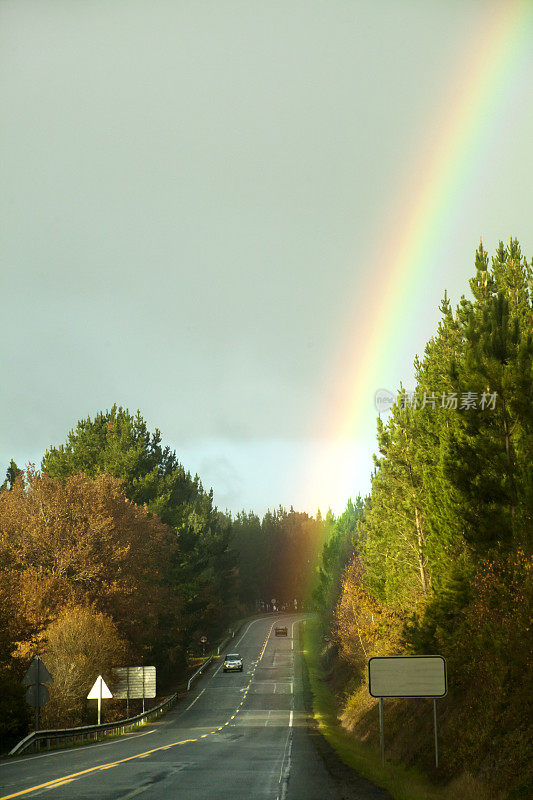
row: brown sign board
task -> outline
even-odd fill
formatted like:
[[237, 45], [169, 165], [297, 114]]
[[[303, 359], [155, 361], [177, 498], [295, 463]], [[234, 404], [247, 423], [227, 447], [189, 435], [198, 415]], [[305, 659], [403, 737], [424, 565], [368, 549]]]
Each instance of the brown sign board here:
[[444, 697], [447, 692], [447, 678], [446, 661], [444, 657], [436, 655], [426, 656], [396, 656], [374, 657], [368, 661], [369, 677], [369, 691], [371, 695], [378, 698], [391, 697], [424, 697], [435, 698]]
[[114, 699], [129, 699], [154, 698], [156, 695], [156, 666], [140, 666], [138, 667], [126, 667], [113, 669], [114, 680], [112, 689]]

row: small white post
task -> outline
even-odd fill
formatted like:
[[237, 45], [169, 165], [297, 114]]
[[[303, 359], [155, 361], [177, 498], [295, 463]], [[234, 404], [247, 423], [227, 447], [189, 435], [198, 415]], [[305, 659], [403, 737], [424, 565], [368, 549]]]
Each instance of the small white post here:
[[102, 724], [101, 723], [101, 715], [102, 693], [102, 678], [100, 677], [98, 681], [99, 686], [98, 687], [98, 725]]

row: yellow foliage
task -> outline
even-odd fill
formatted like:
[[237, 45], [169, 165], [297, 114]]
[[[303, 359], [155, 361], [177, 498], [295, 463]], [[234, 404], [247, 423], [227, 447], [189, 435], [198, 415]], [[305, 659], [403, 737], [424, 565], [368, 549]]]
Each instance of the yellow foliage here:
[[65, 609], [45, 632], [46, 643], [43, 660], [54, 681], [49, 687], [51, 700], [44, 706], [42, 714], [42, 726], [51, 727], [79, 724], [83, 717], [87, 694], [100, 673], [108, 683], [111, 687], [111, 667], [125, 664], [127, 649], [127, 643], [119, 636], [116, 626], [110, 617], [98, 612], [93, 608], [77, 607]]
[[398, 615], [381, 606], [375, 598], [370, 595], [363, 585], [361, 565], [356, 557], [347, 568], [343, 576], [341, 596], [335, 613], [335, 636], [341, 657], [362, 669], [371, 656], [398, 652], [402, 621]]
[[25, 658], [36, 651], [48, 626], [71, 607], [93, 605], [113, 618], [124, 635], [139, 649], [150, 636], [159, 614], [168, 607], [170, 600], [159, 577], [168, 570], [175, 543], [171, 530], [142, 508], [127, 502], [119, 480], [105, 474], [93, 479], [80, 473], [59, 481], [33, 472], [17, 479], [12, 490], [0, 492], [0, 563], [12, 602], [2, 606], [0, 626], [10, 624], [10, 638], [17, 656]]

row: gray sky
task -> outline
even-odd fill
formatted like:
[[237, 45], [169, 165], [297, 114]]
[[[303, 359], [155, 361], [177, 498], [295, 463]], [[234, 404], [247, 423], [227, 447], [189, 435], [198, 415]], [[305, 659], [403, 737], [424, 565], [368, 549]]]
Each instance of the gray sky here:
[[[491, 253], [499, 240], [517, 236], [529, 258], [533, 252], [531, 209], [533, 118], [531, 51], [519, 46], [478, 135], [467, 178], [455, 188], [453, 230], [442, 237], [414, 294], [402, 347], [384, 362], [380, 386], [368, 387], [365, 422], [355, 439], [329, 442], [317, 425], [325, 397], [339, 378], [331, 366], [339, 359], [348, 320], [365, 309], [364, 285], [375, 240], [388, 237], [391, 197], [405, 197], [421, 143], [430, 155], [435, 121], [446, 117], [462, 90], [457, 68], [482, 38], [488, 20], [515, 4], [465, 1], [240, 2], [0, 0], [0, 177], [3, 352], [0, 463], [38, 461], [48, 445], [61, 443], [77, 420], [115, 403], [141, 411], [151, 428], [158, 427], [185, 466], [199, 474], [221, 508], [263, 510], [282, 504], [305, 510], [342, 510], [348, 497], [368, 490], [375, 426], [374, 389], [412, 383], [412, 359], [435, 329], [438, 303], [446, 287], [456, 303], [473, 271], [473, 254], [481, 236]], [[312, 498], [303, 486], [309, 463], [317, 464]]]

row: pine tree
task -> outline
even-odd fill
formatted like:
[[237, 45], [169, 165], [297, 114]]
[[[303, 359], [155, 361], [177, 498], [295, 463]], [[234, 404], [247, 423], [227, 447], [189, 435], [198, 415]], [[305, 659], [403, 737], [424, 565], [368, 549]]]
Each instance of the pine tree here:
[[22, 470], [19, 469], [15, 461], [12, 458], [6, 472], [6, 479], [2, 485], [1, 485], [0, 489], [7, 489], [11, 490], [13, 488], [15, 481], [18, 476], [22, 474]]

